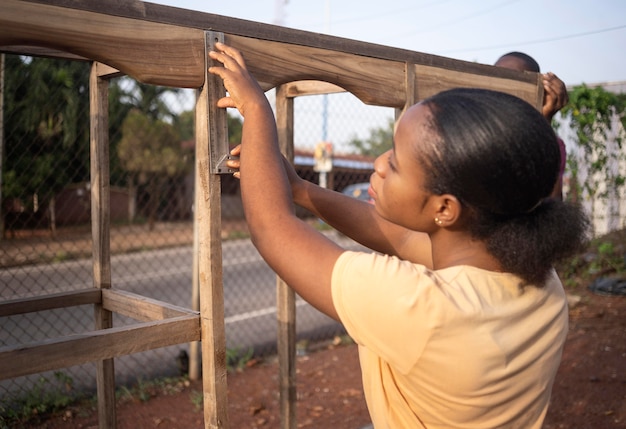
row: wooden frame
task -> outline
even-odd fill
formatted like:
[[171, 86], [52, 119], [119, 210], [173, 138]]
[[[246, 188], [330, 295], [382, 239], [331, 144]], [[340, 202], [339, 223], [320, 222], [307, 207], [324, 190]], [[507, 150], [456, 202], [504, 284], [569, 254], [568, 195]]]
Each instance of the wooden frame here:
[[[518, 96], [540, 109], [544, 98], [540, 75], [450, 59], [416, 52], [169, 7], [139, 1], [3, 0], [0, 4], [0, 51], [91, 61], [91, 123], [92, 219], [94, 288], [82, 291], [0, 302], [0, 316], [85, 304], [95, 305], [95, 330], [87, 333], [0, 349], [0, 379], [91, 361], [97, 361], [99, 416], [101, 428], [115, 428], [113, 357], [178, 343], [201, 341], [205, 428], [228, 428], [221, 241], [220, 194], [220, 166], [227, 155], [225, 113], [214, 106], [223, 89], [221, 82], [207, 74], [207, 52], [216, 37], [243, 51], [249, 69], [265, 89], [277, 88], [277, 123], [281, 148], [288, 158], [293, 157], [293, 98], [302, 95], [349, 91], [365, 103], [395, 108], [398, 113], [413, 103], [443, 90], [459, 86], [490, 88]], [[196, 108], [196, 196], [194, 256], [196, 311], [180, 308], [111, 288], [109, 235], [107, 78], [124, 73], [144, 83], [198, 89]], [[293, 291], [278, 279], [278, 311], [281, 407], [281, 428], [295, 428], [295, 308]], [[140, 321], [131, 327], [113, 328], [111, 315], [117, 311]], [[28, 355], [29, 367], [22, 365]]]
[[151, 299], [132, 293], [118, 290], [89, 288], [82, 290], [0, 302], [0, 317], [82, 305], [100, 305], [107, 311], [124, 315], [142, 322], [126, 327], [103, 329], [46, 340], [31, 344], [0, 347], [0, 380], [102, 360], [161, 347], [200, 340], [200, 327], [198, 313], [190, 310]]

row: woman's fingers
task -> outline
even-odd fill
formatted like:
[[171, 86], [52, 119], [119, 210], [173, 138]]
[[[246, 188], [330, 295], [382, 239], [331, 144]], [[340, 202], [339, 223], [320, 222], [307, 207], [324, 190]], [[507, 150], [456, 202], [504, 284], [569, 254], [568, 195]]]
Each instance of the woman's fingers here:
[[[209, 56], [213, 59], [223, 64], [225, 70], [236, 70], [239, 68], [246, 70], [245, 62], [242, 53], [236, 49], [219, 42], [215, 44], [216, 50], [209, 52]], [[222, 76], [221, 71], [215, 69], [215, 73]], [[209, 71], [213, 68], [212, 66]]]
[[241, 144], [238, 145], [231, 149], [229, 153], [230, 157], [226, 162], [226, 166], [229, 168], [237, 171], [233, 173], [234, 177], [240, 179], [240, 172], [238, 171], [240, 168], [240, 160], [239, 158], [241, 150]]
[[239, 66], [245, 69], [246, 68], [245, 63], [243, 56], [240, 51], [230, 46], [224, 44], [218, 41], [215, 46], [218, 49], [222, 52], [229, 58], [233, 59]]

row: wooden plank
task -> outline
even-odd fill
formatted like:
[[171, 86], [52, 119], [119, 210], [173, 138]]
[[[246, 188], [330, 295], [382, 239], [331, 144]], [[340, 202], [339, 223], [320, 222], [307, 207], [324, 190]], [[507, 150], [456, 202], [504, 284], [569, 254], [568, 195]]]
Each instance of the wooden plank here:
[[[199, 264], [199, 227], [197, 217], [194, 215], [193, 224], [193, 248], [192, 263], [191, 308], [196, 311], [200, 311]], [[202, 361], [201, 350], [201, 346], [200, 342], [193, 342], [189, 344], [189, 380], [199, 380], [201, 376], [201, 367]], [[194, 170], [194, 192], [193, 196], [194, 200], [194, 207], [199, 207], [201, 181], [197, 161]], [[198, 149], [196, 143], [196, 154]], [[201, 141], [196, 139], [196, 142]]]
[[[69, 8], [16, 0], [3, 0], [0, 4], [0, 45], [31, 45], [64, 51], [76, 55], [105, 63], [129, 75], [142, 82], [168, 86], [196, 88], [203, 84], [204, 48], [203, 31], [191, 28]], [[105, 5], [113, 2], [104, 2]]]
[[101, 300], [101, 291], [97, 289], [91, 288], [75, 291], [63, 292], [41, 296], [22, 298], [4, 301], [0, 303], [0, 317], [4, 317], [27, 313], [36, 312], [54, 309], [99, 303]]
[[[414, 104], [419, 100], [417, 90], [418, 84], [417, 79], [415, 73], [415, 68], [413, 64], [405, 63], [405, 104], [402, 108], [403, 111], [407, 109]], [[420, 80], [419, 84], [423, 83]]]
[[491, 76], [507, 77], [533, 83], [535, 79], [517, 71], [414, 51], [338, 37], [315, 32], [310, 32], [219, 15], [161, 5], [148, 2], [107, 0], [91, 1], [61, 0], [27, 0], [28, 3], [53, 5], [80, 10], [107, 14], [111, 15], [212, 31], [270, 41], [278, 41], [290, 44], [301, 45], [395, 61], [412, 63]]
[[[265, 90], [284, 83], [305, 80], [318, 80], [334, 84], [328, 89], [337, 90], [334, 86], [338, 86], [350, 92], [366, 104], [403, 108], [407, 102], [405, 89], [408, 66], [406, 62], [394, 61], [306, 46], [227, 35], [226, 42], [239, 49], [244, 53], [249, 71], [263, 84]], [[513, 94], [536, 106], [537, 102], [537, 73], [522, 72], [529, 81], [475, 74], [469, 71], [449, 69], [417, 64], [413, 73], [417, 90], [414, 101], [416, 102], [443, 90], [459, 87], [477, 87], [497, 90]]]
[[109, 312], [121, 314], [139, 321], [149, 321], [160, 320], [188, 315], [198, 315], [199, 313], [188, 309], [139, 295], [128, 291], [108, 289], [102, 290], [102, 306]]
[[516, 96], [525, 100], [536, 107], [538, 98], [537, 87], [537, 74], [530, 72], [521, 72], [528, 74], [528, 77], [534, 79], [534, 82], [527, 82], [506, 78], [477, 75], [462, 71], [456, 71], [421, 65], [415, 65], [414, 73], [416, 81], [416, 102], [436, 94], [441, 91], [457, 87], [469, 87], [490, 89], [505, 92]]
[[[296, 372], [296, 317], [295, 292], [277, 275], [277, 306], [278, 340], [277, 345], [279, 365], [279, 391], [280, 429], [295, 429], [297, 421], [296, 416], [297, 401]], [[279, 145], [284, 156], [292, 163], [294, 158], [294, 99], [288, 95], [288, 90], [291, 85], [282, 85], [277, 88], [276, 95], [276, 117]]]
[[284, 84], [286, 97], [293, 98], [300, 96], [329, 94], [336, 93], [346, 92], [346, 90], [336, 85], [327, 82], [309, 80], [297, 81]]
[[[200, 339], [199, 316], [189, 315], [160, 321], [147, 322], [135, 325], [72, 335], [55, 339], [49, 339], [25, 345], [6, 347], [0, 348], [0, 379], [5, 379], [52, 370], [120, 356]], [[99, 427], [113, 427], [105, 426], [100, 420]]]
[[[100, 77], [100, 69], [109, 67], [93, 62], [90, 77], [90, 163], [91, 215], [92, 237], [93, 283], [95, 288], [103, 289], [111, 287], [110, 244], [110, 174], [109, 170], [108, 101], [108, 81]], [[109, 327], [105, 326], [97, 329]]]
[[265, 90], [284, 83], [303, 80], [318, 80], [328, 82], [341, 87], [353, 94], [365, 103], [396, 107], [404, 105], [404, 91], [405, 67], [404, 62], [397, 62], [368, 57], [361, 55], [338, 52], [330, 50], [236, 36], [229, 35], [225, 37], [227, 43], [241, 50], [244, 54], [248, 69], [262, 84]]
[[81, 61], [87, 61], [92, 62], [89, 59], [76, 55], [54, 49], [50, 49], [37, 46], [31, 46], [20, 45], [16, 46], [0, 46], [0, 51], [9, 54], [34, 56], [39, 57], [74, 60]]
[[[480, 86], [510, 91], [500, 80], [519, 82], [537, 86], [537, 74], [458, 60], [423, 53], [231, 18], [140, 2], [119, 2], [112, 0], [102, 0], [98, 2], [80, 2], [64, 0], [4, 0], [0, 5], [0, 45], [24, 44], [44, 46], [101, 61], [146, 83], [184, 87], [199, 87], [204, 83], [202, 28], [229, 33], [227, 40], [244, 51], [249, 68], [265, 89], [296, 80], [317, 80], [326, 81], [346, 89], [366, 103], [399, 108], [404, 108], [402, 84], [405, 63], [437, 69], [443, 81], [428, 79], [420, 85], [423, 96], [434, 93], [429, 85], [438, 90], [446, 89], [458, 80], [465, 81], [481, 75]], [[524, 95], [524, 99], [538, 106], [537, 99], [530, 100]], [[525, 94], [530, 90], [512, 90]]]
[[198, 266], [200, 311], [202, 336], [202, 370], [204, 401], [204, 424], [207, 429], [227, 429], [229, 425], [227, 399], [227, 378], [222, 261], [221, 232], [221, 180], [219, 174], [211, 174], [210, 146], [225, 137], [218, 134], [224, 131], [224, 127], [214, 126], [213, 121], [219, 120], [212, 116], [212, 107], [225, 93], [223, 85], [218, 77], [208, 74], [207, 67], [204, 67], [207, 84], [199, 91], [196, 103], [196, 169], [199, 185], [195, 218], [198, 228], [199, 262]]
[[97, 63], [97, 73], [98, 77], [105, 80], [109, 80], [113, 78], [119, 77], [124, 75], [122, 72], [106, 64], [101, 63]]
[[[108, 82], [100, 77], [98, 63], [94, 62], [91, 67], [90, 78], [90, 151], [92, 247], [92, 259], [93, 281], [94, 287], [99, 290], [109, 289], [111, 285], [110, 244], [110, 183], [109, 160], [108, 119]], [[105, 428], [116, 428], [114, 363], [112, 359], [101, 359], [96, 362], [97, 389], [99, 424]], [[113, 324], [112, 313], [103, 308], [100, 302], [94, 305], [94, 322], [96, 330], [111, 328]]]
[[[209, 103], [208, 109], [208, 113], [210, 125], [209, 136], [209, 149], [210, 173], [229, 174], [235, 173], [233, 170], [224, 165], [229, 158], [228, 126], [226, 109], [217, 107], [217, 97], [214, 102]], [[224, 37], [223, 33], [209, 32], [206, 33], [206, 42], [209, 49], [213, 50], [216, 42], [224, 42]], [[208, 83], [211, 87], [216, 88], [215, 96], [223, 97], [225, 94], [221, 78], [217, 78], [213, 75], [209, 75], [208, 79], [212, 79], [214, 83]]]

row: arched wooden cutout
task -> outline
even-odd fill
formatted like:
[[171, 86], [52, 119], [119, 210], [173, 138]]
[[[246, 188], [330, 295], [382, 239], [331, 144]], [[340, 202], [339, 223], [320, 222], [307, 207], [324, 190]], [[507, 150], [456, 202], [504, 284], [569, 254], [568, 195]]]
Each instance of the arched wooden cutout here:
[[249, 69], [265, 89], [300, 80], [320, 80], [341, 86], [368, 104], [399, 108], [405, 106], [405, 67], [415, 66], [417, 100], [445, 89], [461, 86], [485, 87], [511, 93], [541, 108], [543, 93], [540, 77], [537, 73], [521, 72], [388, 47], [214, 15], [194, 12], [136, 1], [120, 2], [105, 0], [94, 2], [69, 2], [65, 0], [3, 0], [0, 4], [0, 46], [22, 45], [46, 47], [67, 52], [107, 64], [144, 83], [177, 87], [199, 88], [204, 84], [205, 68], [204, 30], [218, 31], [226, 34], [226, 41], [244, 52]]

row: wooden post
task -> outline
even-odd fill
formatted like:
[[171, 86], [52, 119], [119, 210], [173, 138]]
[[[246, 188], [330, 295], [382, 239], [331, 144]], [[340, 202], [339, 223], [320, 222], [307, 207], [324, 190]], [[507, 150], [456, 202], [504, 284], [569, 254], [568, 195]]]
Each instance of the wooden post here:
[[[198, 162], [194, 163], [194, 192], [193, 196], [194, 200], [192, 213], [193, 219], [193, 243], [192, 266], [192, 286], [191, 308], [196, 311], [200, 311], [199, 267], [199, 231], [198, 218], [196, 214], [200, 204], [199, 200], [201, 183], [198, 167]], [[198, 380], [201, 375], [201, 343], [196, 341], [189, 344], [189, 380]], [[196, 158], [198, 151], [198, 145], [201, 143], [196, 133], [195, 138], [196, 150]], [[196, 95], [196, 105], [201, 94], [197, 90]], [[198, 126], [196, 126], [196, 132], [198, 132]]]
[[[197, 162], [194, 168], [194, 194], [193, 217], [193, 233], [192, 278], [192, 289], [191, 308], [196, 311], [200, 311], [199, 268], [199, 228], [196, 213], [199, 204], [198, 200], [199, 196], [200, 183]], [[201, 343], [196, 341], [189, 344], [189, 380], [198, 380], [201, 375]], [[195, 144], [198, 145], [198, 139]]]
[[[277, 277], [277, 310], [278, 332], [277, 346], [279, 363], [280, 420], [280, 429], [296, 429], [296, 367], [295, 356], [296, 326], [295, 293], [281, 278]], [[293, 164], [294, 152], [294, 99], [287, 96], [287, 85], [279, 85], [276, 90], [276, 109], [278, 137], [281, 153]]]
[[[205, 429], [228, 428], [226, 346], [225, 342], [224, 301], [222, 271], [221, 223], [221, 182], [219, 174], [211, 174], [210, 146], [227, 137], [226, 110], [217, 108], [217, 100], [226, 94], [220, 78], [209, 74], [205, 65], [205, 83], [199, 92], [196, 103], [196, 172], [200, 188], [196, 190], [197, 194], [195, 212], [195, 221], [198, 225], [198, 243], [199, 251], [198, 266], [201, 327], [202, 371], [204, 399], [204, 413]], [[207, 32], [205, 54], [208, 62], [208, 51], [217, 38], [223, 39], [223, 34]]]
[[[108, 81], [99, 77], [99, 63], [92, 63], [90, 78], [90, 159], [91, 181], [91, 214], [93, 249], [93, 279], [94, 287], [101, 289], [111, 289], [110, 241], [110, 188], [109, 165], [108, 120]], [[97, 389], [99, 424], [101, 428], [116, 428], [114, 360], [110, 359], [96, 361], [97, 375]], [[112, 313], [104, 309], [101, 303], [94, 304], [95, 324], [95, 330], [112, 328]]]
[[402, 114], [410, 107], [418, 101], [417, 96], [417, 86], [415, 70], [415, 65], [407, 62], [405, 66], [405, 102], [403, 107], [394, 109], [395, 117], [395, 121], [397, 122]]

